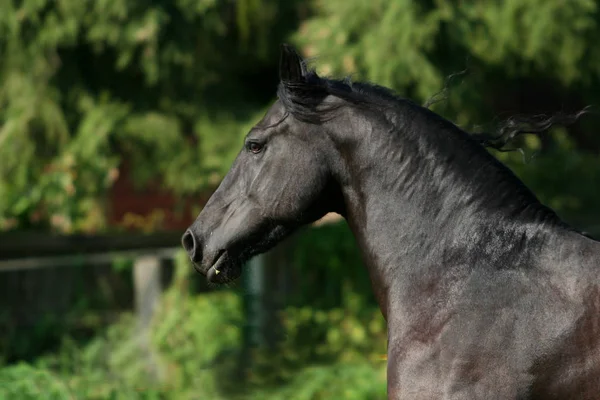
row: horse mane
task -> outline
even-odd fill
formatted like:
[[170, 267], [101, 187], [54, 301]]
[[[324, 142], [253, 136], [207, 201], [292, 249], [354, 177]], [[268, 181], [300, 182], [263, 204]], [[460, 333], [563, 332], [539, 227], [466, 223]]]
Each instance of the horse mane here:
[[[279, 98], [283, 103], [287, 111], [300, 120], [311, 123], [319, 123], [333, 118], [334, 112], [344, 105], [336, 102], [326, 103], [325, 100], [328, 95], [336, 96], [358, 106], [375, 106], [395, 108], [404, 105], [417, 105], [413, 101], [399, 96], [391, 89], [375, 84], [364, 82], [352, 82], [349, 78], [341, 79], [325, 78], [318, 76], [314, 70], [308, 70], [304, 82], [280, 82], [277, 93]], [[490, 148], [503, 152], [521, 150], [517, 148], [506, 148], [507, 145], [514, 141], [517, 137], [528, 134], [540, 135], [546, 133], [555, 126], [566, 126], [574, 124], [583, 116], [589, 113], [591, 108], [588, 106], [572, 114], [560, 113], [552, 115], [518, 115], [512, 116], [500, 122], [492, 132], [473, 132], [465, 131], [483, 147]], [[443, 89], [425, 102], [423, 108], [429, 108], [432, 104], [446, 100], [449, 88], [449, 80], [466, 72], [466, 70], [449, 76]]]
[[[485, 148], [490, 148], [500, 151], [521, 150], [505, 147], [519, 136], [526, 134], [541, 134], [548, 131], [555, 126], [572, 124], [589, 111], [586, 108], [574, 114], [558, 114], [550, 116], [537, 115], [533, 116], [520, 115], [511, 117], [501, 122], [493, 132], [473, 133], [464, 130], [427, 108], [430, 104], [441, 100], [430, 101], [421, 106], [408, 99], [398, 96], [390, 89], [374, 84], [362, 82], [353, 82], [347, 78], [343, 80], [319, 77], [314, 70], [308, 70], [303, 82], [280, 82], [277, 93], [286, 110], [299, 120], [310, 123], [319, 123], [334, 118], [338, 110], [346, 104], [344, 102], [328, 100], [328, 96], [335, 96], [358, 107], [380, 111], [387, 109], [398, 110], [420, 110], [425, 117], [442, 123], [442, 129], [456, 129], [465, 133], [472, 143], [470, 156], [479, 158], [486, 153]], [[505, 166], [488, 153], [489, 158], [483, 157], [482, 163], [495, 166], [497, 172], [489, 171], [495, 177], [495, 182], [487, 181], [480, 188], [482, 201], [492, 208], [504, 199], [512, 198], [511, 202], [516, 200], [522, 209], [535, 220], [552, 222], [567, 227], [554, 211], [540, 203], [536, 196]], [[506, 191], [509, 186], [514, 190]], [[464, 174], [470, 173], [465, 169]]]
[[[505, 152], [518, 150], [521, 151], [521, 148], [506, 148], [505, 146], [521, 135], [528, 134], [540, 135], [546, 133], [555, 126], [564, 126], [571, 125], [578, 121], [582, 116], [588, 114], [591, 109], [590, 105], [583, 108], [583, 109], [572, 114], [559, 113], [549, 116], [541, 114], [539, 115], [516, 115], [502, 121], [493, 132], [467, 132], [484, 147], [491, 148], [501, 152]], [[455, 78], [467, 73], [468, 69], [463, 70], [447, 76], [444, 85], [442, 89], [427, 100], [422, 106], [429, 109], [433, 104], [448, 100], [451, 82]]]
[[492, 148], [502, 152], [518, 150], [517, 148], [506, 148], [506, 146], [519, 136], [529, 134], [540, 135], [546, 133], [552, 128], [556, 126], [566, 126], [571, 125], [578, 121], [582, 116], [589, 113], [590, 108], [589, 106], [572, 114], [558, 113], [550, 116], [542, 115], [535, 115], [531, 116], [523, 115], [518, 115], [510, 117], [501, 123], [495, 132], [491, 133], [471, 133], [471, 136], [477, 140], [482, 146]]

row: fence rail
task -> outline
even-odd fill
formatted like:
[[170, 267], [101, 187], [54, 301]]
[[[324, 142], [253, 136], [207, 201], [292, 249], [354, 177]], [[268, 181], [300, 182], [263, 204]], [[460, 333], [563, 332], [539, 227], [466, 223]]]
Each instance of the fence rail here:
[[[21, 232], [10, 234], [0, 234], [0, 275], [12, 273], [19, 274], [23, 271], [63, 267], [106, 265], [119, 258], [126, 258], [133, 261], [133, 268], [132, 272], [134, 307], [138, 322], [135, 335], [147, 358], [147, 367], [154, 372], [158, 380], [162, 376], [148, 340], [150, 323], [162, 293], [161, 280], [162, 263], [173, 259], [182, 248], [180, 241], [182, 232], [173, 232], [146, 234], [119, 234], [87, 236], [83, 235], [63, 236], [40, 233]], [[247, 269], [245, 278], [247, 295], [245, 297], [248, 306], [248, 342], [265, 342], [260, 339], [268, 333], [269, 314], [275, 313], [277, 306], [268, 294], [264, 285], [273, 277], [278, 266], [285, 263], [282, 258], [258, 257], [253, 261], [253, 268]], [[339, 221], [341, 217], [335, 214], [329, 214], [313, 225], [317, 226]]]
[[100, 253], [85, 253], [73, 255], [62, 255], [39, 257], [16, 258], [0, 260], [0, 273], [5, 272], [49, 268], [60, 266], [95, 265], [110, 264], [114, 259], [121, 258], [135, 259], [144, 256], [153, 256], [159, 259], [164, 260], [173, 259], [181, 247], [167, 247], [163, 248], [156, 248], [118, 251], [112, 251]]
[[19, 232], [17, 233], [0, 235], [0, 260], [39, 257], [107, 253], [111, 252], [179, 247], [181, 238], [182, 232], [169, 232], [146, 234], [110, 234], [89, 236], [83, 235], [72, 235], [66, 236], [54, 235], [46, 233]]

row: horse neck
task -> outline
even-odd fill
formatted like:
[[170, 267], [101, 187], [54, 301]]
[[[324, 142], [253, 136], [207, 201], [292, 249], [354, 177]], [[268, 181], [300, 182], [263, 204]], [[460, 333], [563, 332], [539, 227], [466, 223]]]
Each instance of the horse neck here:
[[431, 276], [432, 270], [468, 264], [470, 258], [487, 265], [506, 261], [506, 257], [518, 257], [519, 249], [534, 241], [543, 242], [549, 226], [555, 224], [555, 215], [539, 203], [511, 172], [459, 130], [439, 123], [423, 123], [424, 116], [413, 116], [410, 124], [394, 124], [377, 121], [369, 122], [363, 118], [352, 123], [354, 140], [345, 139], [337, 143], [344, 162], [345, 175], [340, 180], [345, 202], [348, 223], [356, 238], [370, 273], [376, 294], [385, 316], [390, 291], [394, 286], [415, 284], [411, 279]]

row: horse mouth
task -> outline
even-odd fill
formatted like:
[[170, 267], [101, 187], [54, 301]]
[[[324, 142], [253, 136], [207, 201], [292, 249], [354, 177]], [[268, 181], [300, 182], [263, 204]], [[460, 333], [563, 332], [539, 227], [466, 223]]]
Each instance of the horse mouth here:
[[223, 284], [234, 280], [241, 275], [241, 267], [233, 260], [232, 260], [229, 254], [226, 250], [221, 250], [218, 254], [216, 259], [212, 266], [206, 271], [206, 278], [208, 282], [212, 284]]

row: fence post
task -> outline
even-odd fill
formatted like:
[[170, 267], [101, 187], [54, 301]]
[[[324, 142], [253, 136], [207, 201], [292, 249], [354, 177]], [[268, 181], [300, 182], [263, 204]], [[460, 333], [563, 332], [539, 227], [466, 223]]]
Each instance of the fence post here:
[[245, 275], [244, 280], [244, 294], [246, 314], [246, 346], [251, 348], [256, 346], [260, 346], [264, 344], [263, 330], [264, 320], [264, 309], [263, 304], [265, 280], [265, 254], [260, 254], [251, 259], [244, 268]]
[[245, 314], [244, 347], [241, 357], [241, 373], [251, 370], [255, 361], [255, 351], [258, 347], [268, 351], [273, 351], [280, 337], [281, 325], [280, 327], [279, 313], [285, 304], [287, 289], [286, 280], [291, 261], [290, 252], [293, 248], [293, 239], [288, 238], [273, 249], [266, 253], [258, 255], [251, 259], [243, 269], [243, 293]]
[[141, 348], [146, 364], [151, 379], [160, 379], [160, 372], [157, 358], [152, 349], [150, 342], [150, 329], [153, 316], [161, 295], [161, 261], [159, 257], [154, 255], [144, 255], [136, 258], [134, 262], [133, 273], [133, 279], [135, 295], [135, 307], [137, 319], [137, 327], [135, 335]]
[[292, 273], [293, 255], [295, 244], [295, 236], [293, 235], [283, 241], [265, 255], [264, 270], [264, 293], [261, 304], [264, 309], [264, 319], [265, 323], [263, 331], [263, 336], [267, 346], [271, 351], [282, 338], [281, 312], [286, 306], [289, 300], [291, 288], [290, 279]]

